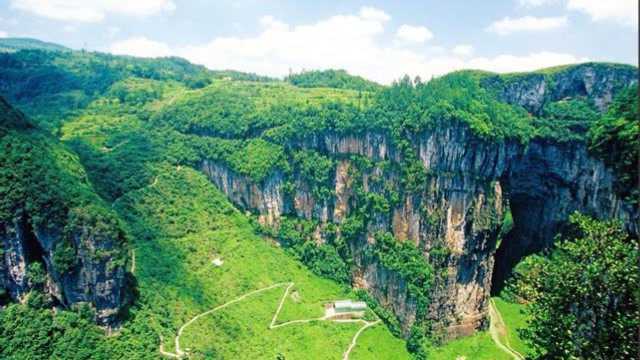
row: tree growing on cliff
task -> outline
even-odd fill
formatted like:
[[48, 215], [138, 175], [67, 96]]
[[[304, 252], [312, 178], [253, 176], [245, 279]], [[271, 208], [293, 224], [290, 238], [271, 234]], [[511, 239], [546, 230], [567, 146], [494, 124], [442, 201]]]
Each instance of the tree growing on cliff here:
[[618, 192], [628, 201], [634, 204], [640, 203], [640, 181], [639, 177], [640, 157], [640, 116], [638, 104], [639, 98], [637, 84], [622, 91], [611, 105], [607, 113], [597, 121], [590, 131], [591, 137], [591, 150], [605, 161], [616, 172], [617, 178], [616, 183]]
[[634, 358], [640, 345], [637, 336], [640, 327], [640, 257], [638, 240], [628, 236], [618, 223], [597, 221], [581, 214], [575, 214], [570, 217], [571, 228], [563, 237], [548, 259], [539, 263], [535, 284], [538, 288], [529, 307], [531, 318], [529, 326], [522, 334], [532, 345], [536, 355], [541, 358], [564, 359], [576, 358], [613, 359]]

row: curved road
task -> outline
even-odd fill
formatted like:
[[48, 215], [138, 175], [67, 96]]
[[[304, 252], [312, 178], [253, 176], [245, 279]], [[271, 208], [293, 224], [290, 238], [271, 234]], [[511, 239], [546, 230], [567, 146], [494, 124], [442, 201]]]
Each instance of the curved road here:
[[269, 325], [269, 330], [297, 323], [308, 323], [314, 321], [327, 321], [344, 323], [347, 322], [351, 323], [360, 322], [364, 324], [354, 335], [349, 346], [343, 355], [343, 360], [348, 360], [351, 352], [357, 343], [357, 339], [363, 331], [370, 327], [374, 326], [382, 321], [379, 319], [373, 322], [367, 321], [363, 319], [332, 319], [326, 316], [318, 318], [292, 320], [281, 324], [276, 324], [278, 315], [280, 314], [290, 290], [294, 285], [293, 282], [278, 283], [246, 293], [223, 304], [195, 316], [180, 327], [174, 341], [175, 345], [175, 353], [167, 352], [164, 348], [164, 340], [160, 334], [160, 347], [159, 351], [162, 355], [173, 358], [182, 358], [187, 355], [180, 347], [180, 338], [185, 329], [194, 322], [200, 318], [222, 309], [228, 306], [246, 299], [248, 297], [278, 287], [287, 286]]

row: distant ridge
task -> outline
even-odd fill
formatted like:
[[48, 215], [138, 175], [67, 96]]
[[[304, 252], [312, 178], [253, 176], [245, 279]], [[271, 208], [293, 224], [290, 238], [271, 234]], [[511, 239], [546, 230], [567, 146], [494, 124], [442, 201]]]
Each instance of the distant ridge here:
[[58, 44], [43, 41], [31, 38], [0, 38], [0, 52], [12, 52], [22, 50], [35, 50], [58, 51], [70, 51], [71, 49]]

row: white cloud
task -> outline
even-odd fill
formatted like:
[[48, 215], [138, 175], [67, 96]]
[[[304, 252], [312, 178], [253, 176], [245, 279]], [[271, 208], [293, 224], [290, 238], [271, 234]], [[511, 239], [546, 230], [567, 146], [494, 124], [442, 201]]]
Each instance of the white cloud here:
[[583, 12], [589, 15], [593, 21], [613, 20], [621, 22], [626, 25], [637, 26], [638, 22], [638, 0], [568, 0], [567, 7], [569, 9]]
[[359, 16], [364, 19], [369, 20], [381, 22], [385, 22], [391, 19], [391, 17], [383, 11], [379, 9], [371, 7], [362, 7], [359, 12]]
[[469, 56], [473, 53], [474, 49], [473, 46], [466, 44], [456, 45], [452, 50], [452, 53], [459, 56]]
[[285, 31], [288, 30], [288, 25], [280, 21], [279, 21], [272, 16], [268, 15], [270, 16], [263, 16], [260, 20], [260, 24], [264, 27], [268, 28], [281, 30]]
[[357, 15], [336, 15], [314, 23], [294, 26], [286, 24], [271, 17], [263, 17], [260, 21], [262, 31], [254, 37], [218, 37], [205, 44], [185, 47], [177, 50], [179, 54], [193, 61], [215, 69], [234, 68], [275, 76], [281, 76], [287, 74], [289, 68], [299, 71], [303, 68], [309, 69], [326, 68], [362, 68], [357, 73], [367, 74], [369, 70], [376, 73], [383, 72], [378, 67], [376, 58], [384, 51], [377, 44], [377, 37], [384, 32], [384, 25], [390, 17], [380, 10], [369, 8], [362, 8]]
[[352, 73], [383, 83], [389, 83], [407, 74], [427, 79], [456, 70], [473, 68], [499, 72], [532, 70], [544, 67], [577, 62], [583, 60], [569, 54], [542, 52], [520, 55], [505, 54], [493, 57], [473, 57], [473, 49], [470, 45], [460, 44], [449, 51], [437, 46], [427, 47], [418, 51], [409, 47], [389, 45], [384, 41], [390, 30], [385, 28], [388, 18], [363, 10], [355, 14], [333, 16], [313, 23], [298, 25], [287, 24], [270, 16], [259, 19], [261, 27], [256, 36], [238, 37], [217, 37], [206, 43], [176, 47], [172, 49], [166, 44], [140, 37], [118, 42], [111, 46], [111, 52], [140, 56], [156, 56], [177, 55], [213, 69], [232, 69], [278, 77], [286, 76], [289, 70], [340, 68]]
[[108, 13], [123, 15], [143, 17], [175, 10], [175, 3], [171, 0], [135, 0], [131, 1], [123, 0], [11, 0], [11, 6], [12, 8], [32, 13], [38, 16], [59, 20], [63, 20], [83, 22], [101, 22]]
[[430, 30], [423, 26], [412, 26], [406, 24], [399, 27], [396, 33], [397, 38], [404, 42], [411, 43], [422, 43], [433, 38], [433, 34]]
[[62, 30], [69, 33], [74, 32], [78, 29], [75, 26], [71, 25], [65, 25]]
[[544, 51], [522, 56], [517, 56], [505, 54], [490, 58], [483, 57], [479, 57], [472, 59], [467, 62], [467, 66], [471, 68], [499, 72], [512, 72], [529, 71], [547, 67], [589, 61], [588, 57], [578, 58], [570, 54], [549, 52]]
[[524, 16], [526, 17], [514, 18], [506, 17], [501, 20], [494, 22], [486, 28], [487, 31], [494, 32], [500, 35], [506, 35], [514, 32], [525, 31], [545, 31], [565, 27], [567, 24], [567, 19], [565, 16], [559, 17], [542, 17]]
[[5, 31], [0, 31], [0, 38], [4, 38], [8, 37], [8, 33]]
[[113, 43], [110, 48], [111, 53], [122, 55], [128, 55], [140, 57], [162, 57], [171, 55], [171, 50], [169, 46], [161, 42], [154, 41], [146, 38], [147, 37], [134, 37], [125, 40]]

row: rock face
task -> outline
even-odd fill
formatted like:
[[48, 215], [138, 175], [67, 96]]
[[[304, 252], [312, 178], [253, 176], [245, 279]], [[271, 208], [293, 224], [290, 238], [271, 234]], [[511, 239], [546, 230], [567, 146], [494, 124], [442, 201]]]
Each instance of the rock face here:
[[[293, 174], [294, 192], [287, 192], [284, 175], [276, 172], [260, 183], [254, 183], [222, 164], [204, 161], [200, 167], [216, 185], [239, 207], [258, 213], [261, 223], [278, 227], [278, 220], [284, 215], [316, 220], [321, 227], [330, 222], [339, 225], [350, 215], [356, 205], [354, 197], [356, 184], [362, 187], [366, 193], [388, 196], [387, 188], [396, 189], [399, 197], [387, 211], [374, 210], [365, 232], [359, 240], [350, 244], [354, 262], [352, 283], [356, 287], [364, 288], [383, 305], [395, 312], [406, 335], [416, 320], [417, 306], [405, 280], [397, 273], [361, 254], [374, 239], [374, 234], [381, 230], [391, 232], [398, 241], [410, 241], [419, 248], [438, 273], [431, 295], [431, 303], [426, 317], [432, 321], [435, 329], [450, 338], [469, 334], [487, 325], [486, 314], [493, 281], [499, 286], [515, 264], [524, 256], [548, 247], [570, 214], [579, 211], [601, 218], [620, 217], [632, 232], [638, 233], [639, 210], [621, 201], [613, 190], [614, 175], [600, 161], [591, 157], [583, 143], [553, 143], [535, 140], [526, 146], [516, 142], [492, 142], [479, 139], [464, 124], [453, 124], [411, 136], [410, 142], [428, 176], [418, 189], [404, 189], [397, 169], [387, 163], [401, 163], [401, 154], [384, 134], [368, 133], [357, 136], [342, 136], [332, 133], [318, 134], [290, 147], [312, 149], [337, 160], [332, 182], [333, 196], [323, 201], [315, 200], [309, 190], [310, 186], [300, 174]], [[520, 104], [534, 113], [539, 112], [545, 102], [581, 95], [592, 96], [602, 109], [612, 99], [613, 84], [635, 82], [624, 74], [595, 74], [590, 67], [580, 68], [557, 76], [554, 85], [543, 75], [527, 76], [523, 81], [504, 84], [501, 93], [505, 101]], [[496, 253], [497, 238], [505, 211], [510, 208], [515, 226]], [[354, 171], [353, 154], [369, 159], [374, 165], [360, 172]]]
[[[97, 195], [93, 193], [79, 162], [53, 139], [42, 133], [21, 114], [0, 97], [0, 144], [3, 151], [0, 155], [0, 219], [0, 303], [10, 300], [26, 301], [32, 289], [43, 295], [42, 299], [55, 306], [70, 307], [84, 303], [94, 307], [98, 324], [110, 326], [116, 325], [118, 316], [127, 299], [126, 293], [124, 245], [126, 240], [115, 214], [101, 204]], [[58, 166], [52, 152], [65, 159], [65, 166]]]
[[[72, 236], [75, 248], [78, 249], [74, 264], [63, 272], [57, 270], [53, 260], [56, 245], [60, 243], [62, 235], [59, 229], [33, 228], [26, 217], [15, 219], [11, 225], [0, 227], [0, 247], [2, 256], [0, 260], [0, 288], [5, 289], [6, 295], [17, 300], [23, 300], [31, 289], [42, 287], [45, 293], [50, 295], [57, 304], [67, 307], [82, 303], [91, 304], [95, 309], [98, 322], [104, 325], [113, 325], [125, 299], [124, 287], [125, 281], [124, 267], [115, 265], [112, 258], [96, 256], [100, 251], [112, 251], [115, 245], [112, 239], [105, 238], [89, 226], [83, 226], [80, 231]], [[45, 271], [45, 284], [37, 284], [31, 279], [30, 270], [35, 263], [39, 263]]]
[[555, 74], [534, 73], [518, 75], [507, 81], [500, 77], [492, 77], [485, 79], [485, 85], [498, 87], [499, 97], [507, 103], [520, 105], [533, 114], [539, 114], [545, 103], [578, 96], [583, 96], [592, 99], [595, 105], [600, 111], [604, 111], [613, 98], [613, 94], [622, 88], [638, 81], [637, 70], [629, 67], [613, 67], [595, 63], [587, 63], [557, 71]]

